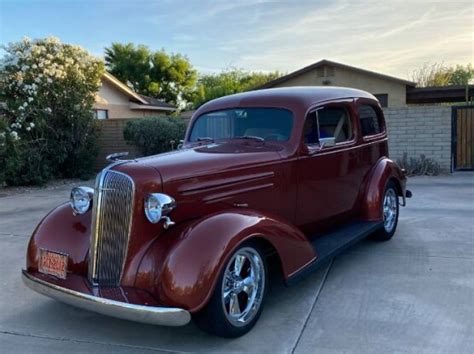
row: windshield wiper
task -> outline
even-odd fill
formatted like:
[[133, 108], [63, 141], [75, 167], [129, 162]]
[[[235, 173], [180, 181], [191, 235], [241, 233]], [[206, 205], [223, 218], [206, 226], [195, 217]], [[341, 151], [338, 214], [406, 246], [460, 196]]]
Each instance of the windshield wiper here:
[[265, 139], [259, 136], [245, 135], [241, 136], [237, 136], [233, 138], [236, 139], [242, 139], [255, 140], [261, 142], [265, 142]]
[[210, 137], [198, 137], [196, 140], [199, 142], [203, 141], [207, 141], [213, 143], [214, 141], [214, 139]]

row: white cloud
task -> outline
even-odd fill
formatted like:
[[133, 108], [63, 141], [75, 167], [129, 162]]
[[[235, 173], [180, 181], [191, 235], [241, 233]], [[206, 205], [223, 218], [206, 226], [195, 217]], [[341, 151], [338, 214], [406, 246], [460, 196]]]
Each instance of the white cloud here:
[[351, 2], [339, 1], [324, 7], [314, 6], [303, 11], [296, 17], [287, 16], [274, 21], [273, 27], [252, 36], [238, 36], [226, 43], [227, 47], [239, 48], [239, 54], [235, 61], [237, 66], [254, 70], [276, 70], [291, 71], [314, 62], [322, 58], [332, 59], [406, 78], [408, 73], [425, 62], [466, 63], [473, 61], [473, 44], [474, 2], [434, 2], [422, 1], [375, 3]]

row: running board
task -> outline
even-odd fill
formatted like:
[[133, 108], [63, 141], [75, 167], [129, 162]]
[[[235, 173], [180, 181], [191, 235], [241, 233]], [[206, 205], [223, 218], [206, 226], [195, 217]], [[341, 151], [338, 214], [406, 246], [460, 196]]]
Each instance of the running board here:
[[382, 227], [384, 222], [380, 221], [367, 222], [359, 221], [347, 224], [321, 236], [313, 238], [311, 242], [317, 256], [315, 260], [307, 266], [291, 276], [286, 281], [287, 285], [291, 285], [297, 282], [302, 278], [316, 270], [327, 263], [342, 252], [368, 236]]

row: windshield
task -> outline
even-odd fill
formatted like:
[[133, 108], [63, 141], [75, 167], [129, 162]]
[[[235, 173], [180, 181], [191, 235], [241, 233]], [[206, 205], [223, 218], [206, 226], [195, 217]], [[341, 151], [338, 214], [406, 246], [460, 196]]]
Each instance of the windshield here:
[[192, 128], [189, 140], [192, 142], [201, 141], [213, 141], [225, 139], [253, 139], [261, 141], [287, 141], [290, 137], [293, 124], [293, 114], [289, 111], [285, 109], [271, 108], [237, 108], [208, 113], [201, 115], [195, 122]]

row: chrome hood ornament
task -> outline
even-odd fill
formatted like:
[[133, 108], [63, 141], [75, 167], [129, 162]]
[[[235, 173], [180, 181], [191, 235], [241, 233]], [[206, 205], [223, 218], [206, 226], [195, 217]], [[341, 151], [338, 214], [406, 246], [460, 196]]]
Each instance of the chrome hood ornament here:
[[114, 162], [119, 160], [123, 157], [128, 156], [129, 152], [117, 152], [119, 153], [115, 153], [107, 155], [106, 158], [107, 161]]

